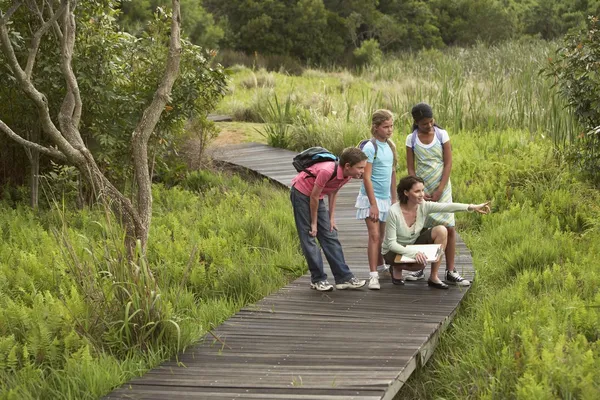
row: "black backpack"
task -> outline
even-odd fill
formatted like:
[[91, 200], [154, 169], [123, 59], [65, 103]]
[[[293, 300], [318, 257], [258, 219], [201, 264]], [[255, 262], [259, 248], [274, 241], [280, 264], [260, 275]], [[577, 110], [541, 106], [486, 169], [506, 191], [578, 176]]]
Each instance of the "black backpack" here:
[[301, 152], [294, 157], [292, 163], [297, 172], [306, 172], [310, 177], [315, 177], [307, 168], [317, 163], [329, 161], [335, 161], [335, 167], [332, 176], [329, 180], [333, 179], [336, 176], [338, 164], [338, 157], [336, 156], [328, 150], [322, 147], [311, 147]]

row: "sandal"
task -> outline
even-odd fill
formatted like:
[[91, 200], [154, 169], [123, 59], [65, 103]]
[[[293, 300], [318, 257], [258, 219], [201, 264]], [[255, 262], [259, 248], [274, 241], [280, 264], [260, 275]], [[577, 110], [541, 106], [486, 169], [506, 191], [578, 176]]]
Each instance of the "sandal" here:
[[404, 285], [405, 283], [403, 279], [398, 279], [394, 277], [394, 266], [392, 265], [390, 265], [389, 270], [392, 282], [395, 285]]

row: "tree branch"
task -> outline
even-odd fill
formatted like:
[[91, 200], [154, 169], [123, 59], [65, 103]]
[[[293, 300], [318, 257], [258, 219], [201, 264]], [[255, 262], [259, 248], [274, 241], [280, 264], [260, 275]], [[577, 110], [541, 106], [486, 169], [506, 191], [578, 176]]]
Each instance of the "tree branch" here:
[[0, 21], [0, 42], [3, 53], [8, 62], [8, 64], [18, 82], [20, 87], [36, 106], [39, 114], [43, 130], [62, 153], [74, 162], [82, 162], [82, 155], [70, 144], [57, 128], [51, 118], [47, 100], [45, 96], [35, 88], [31, 81], [26, 75], [19, 63], [9, 38], [6, 23]]
[[80, 121], [82, 108], [82, 104], [77, 79], [72, 68], [72, 59], [75, 42], [75, 18], [71, 6], [71, 1], [67, 0], [68, 6], [67, 10], [63, 16], [63, 36], [61, 39], [61, 69], [67, 85], [67, 91], [60, 110], [59, 119], [63, 133], [67, 134], [69, 141], [83, 147], [83, 141], [79, 133], [78, 128]]
[[32, 39], [26, 66], [25, 71], [27, 79], [30, 79], [35, 62], [40, 43], [43, 36], [51, 26], [55, 24], [60, 16], [66, 9], [67, 2], [66, 0], [62, 0], [60, 5], [56, 12], [52, 13], [50, 19], [46, 21], [44, 20], [42, 11], [40, 11], [36, 3], [36, 12], [38, 15], [42, 24], [42, 25], [35, 33]]
[[59, 159], [65, 161], [67, 160], [63, 153], [53, 148], [49, 148], [27, 140], [22, 137], [16, 133], [7, 125], [0, 119], [0, 131], [4, 132], [8, 137], [26, 148], [36, 150], [51, 157]]
[[7, 24], [10, 19], [16, 10], [22, 5], [22, 1], [14, 1], [12, 6], [8, 9], [6, 13], [0, 17], [0, 24], [3, 25]]

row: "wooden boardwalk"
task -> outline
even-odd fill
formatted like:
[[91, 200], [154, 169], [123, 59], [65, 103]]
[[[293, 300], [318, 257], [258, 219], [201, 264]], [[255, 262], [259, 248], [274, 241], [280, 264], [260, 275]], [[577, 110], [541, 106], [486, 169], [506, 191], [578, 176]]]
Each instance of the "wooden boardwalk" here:
[[[427, 361], [432, 353], [439, 335], [452, 319], [457, 308], [468, 288], [452, 287], [447, 291], [429, 288], [425, 281], [409, 282], [401, 287], [392, 285], [389, 277], [382, 278], [379, 292], [366, 289], [337, 291], [322, 293], [309, 289], [310, 277], [305, 275], [255, 304], [243, 309], [213, 331], [223, 343], [208, 334], [201, 343], [188, 349], [175, 360], [166, 362], [108, 395], [107, 399], [377, 399], [392, 399], [412, 372]], [[368, 269], [366, 250], [367, 235], [364, 222], [355, 220], [354, 202], [361, 181], [354, 181], [341, 189], [336, 210], [336, 219], [347, 262], [357, 277], [368, 278]], [[213, 157], [256, 171], [287, 187], [295, 173], [290, 161], [295, 153], [258, 144], [243, 144], [220, 149]], [[473, 279], [472, 257], [459, 237], [457, 248], [456, 268], [468, 279]]]

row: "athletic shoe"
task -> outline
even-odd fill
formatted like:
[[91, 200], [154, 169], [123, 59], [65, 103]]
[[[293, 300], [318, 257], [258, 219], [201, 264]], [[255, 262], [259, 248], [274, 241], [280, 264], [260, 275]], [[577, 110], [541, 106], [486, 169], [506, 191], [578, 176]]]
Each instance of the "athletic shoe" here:
[[366, 280], [360, 280], [355, 277], [351, 277], [348, 281], [341, 283], [335, 285], [336, 289], [340, 290], [349, 289], [356, 289], [361, 288], [367, 284]]
[[469, 286], [471, 282], [467, 280], [462, 277], [456, 270], [450, 271], [446, 270], [445, 277], [445, 279], [446, 283], [459, 286]]
[[448, 289], [449, 287], [448, 285], [441, 281], [439, 282], [435, 282], [431, 280], [428, 280], [428, 285], [435, 288], [440, 289]]
[[379, 290], [380, 288], [379, 277], [373, 276], [371, 276], [369, 280], [368, 287], [369, 289], [374, 290]]
[[315, 283], [311, 283], [311, 289], [314, 289], [318, 291], [324, 292], [333, 290], [333, 285], [330, 284], [327, 280], [323, 280]]
[[415, 281], [419, 280], [424, 279], [424, 269], [421, 270], [412, 272], [407, 274], [404, 278], [407, 281]]

